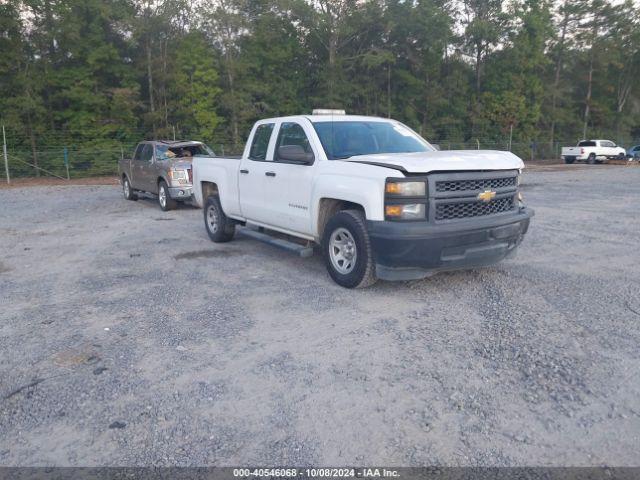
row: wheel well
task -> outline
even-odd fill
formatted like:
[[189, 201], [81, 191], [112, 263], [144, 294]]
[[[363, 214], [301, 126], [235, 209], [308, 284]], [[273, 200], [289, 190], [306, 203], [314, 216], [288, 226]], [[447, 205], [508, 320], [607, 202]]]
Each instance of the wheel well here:
[[214, 195], [218, 195], [219, 192], [217, 184], [212, 182], [201, 182], [203, 203], [204, 202], [205, 202], [208, 197]]
[[365, 213], [364, 207], [360, 204], [348, 201], [330, 198], [321, 198], [318, 211], [318, 235], [321, 239], [325, 227], [330, 218], [336, 213], [343, 210], [359, 210]]
[[165, 183], [166, 183], [165, 179], [163, 177], [159, 176], [157, 179], [156, 184], [159, 185], [161, 181], [165, 181]]

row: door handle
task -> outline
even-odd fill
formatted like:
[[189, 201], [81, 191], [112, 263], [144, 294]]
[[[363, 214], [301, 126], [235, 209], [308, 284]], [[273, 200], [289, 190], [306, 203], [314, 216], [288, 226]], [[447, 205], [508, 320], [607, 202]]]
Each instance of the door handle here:
[[276, 173], [274, 172], [266, 172], [265, 175], [271, 177], [275, 177], [276, 175]]
[[248, 174], [249, 172], [249, 170], [243, 169], [241, 169], [240, 172], [242, 174]]

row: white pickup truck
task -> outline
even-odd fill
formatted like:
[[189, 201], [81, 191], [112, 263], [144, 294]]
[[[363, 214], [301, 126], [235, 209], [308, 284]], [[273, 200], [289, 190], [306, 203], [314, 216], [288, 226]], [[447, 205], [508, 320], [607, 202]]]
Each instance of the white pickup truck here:
[[490, 265], [514, 253], [527, 231], [533, 212], [524, 206], [519, 189], [519, 176], [524, 163], [512, 153], [500, 151], [438, 151], [416, 133], [397, 121], [371, 117], [325, 114], [284, 117], [261, 120], [254, 125], [241, 158], [195, 158], [193, 162], [194, 201], [204, 208], [204, 224], [213, 242], [225, 242], [233, 239], [236, 224], [259, 227], [319, 244], [330, 276], [340, 285], [351, 288], [369, 286], [378, 278], [393, 280], [419, 279], [439, 271]]
[[625, 159], [627, 153], [625, 149], [616, 145], [614, 142], [607, 140], [585, 140], [578, 142], [576, 147], [562, 147], [561, 156], [566, 164], [571, 164], [577, 161], [586, 161], [590, 164], [594, 164], [597, 162], [610, 159]]

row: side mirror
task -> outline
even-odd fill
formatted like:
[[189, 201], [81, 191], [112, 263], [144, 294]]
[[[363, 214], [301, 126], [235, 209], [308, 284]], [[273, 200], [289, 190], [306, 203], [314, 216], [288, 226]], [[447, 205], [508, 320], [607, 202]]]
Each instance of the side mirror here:
[[298, 145], [287, 145], [285, 146], [280, 146], [277, 150], [277, 159], [279, 160], [302, 164], [309, 164], [313, 162], [314, 158], [313, 153], [307, 153], [302, 146]]

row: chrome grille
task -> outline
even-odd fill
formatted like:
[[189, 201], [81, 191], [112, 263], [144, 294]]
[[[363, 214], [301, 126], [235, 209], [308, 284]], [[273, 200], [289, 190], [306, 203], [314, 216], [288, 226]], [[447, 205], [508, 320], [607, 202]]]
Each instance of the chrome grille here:
[[482, 179], [454, 180], [448, 180], [436, 181], [436, 192], [447, 192], [470, 191], [486, 189], [495, 189], [512, 187], [516, 187], [516, 176], [511, 177], [496, 178]]
[[513, 196], [493, 200], [489, 202], [477, 201], [449, 203], [440, 203], [436, 205], [435, 216], [435, 220], [451, 220], [475, 217], [507, 212], [514, 209], [515, 205], [515, 200]]

